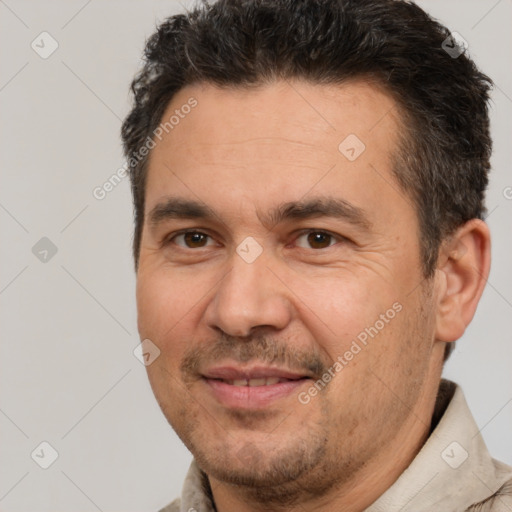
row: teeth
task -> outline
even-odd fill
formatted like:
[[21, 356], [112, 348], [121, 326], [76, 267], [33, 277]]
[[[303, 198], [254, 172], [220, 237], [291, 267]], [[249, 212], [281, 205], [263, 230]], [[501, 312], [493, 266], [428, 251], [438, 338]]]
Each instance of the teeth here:
[[251, 387], [263, 386], [266, 385], [266, 380], [268, 379], [262, 378], [259, 378], [255, 379], [251, 379], [248, 381], [248, 385]]
[[245, 379], [225, 380], [226, 383], [231, 385], [238, 386], [243, 386], [256, 387], [268, 385], [273, 385], [282, 382], [288, 381], [288, 379], [283, 379], [275, 377], [268, 378], [263, 378]]

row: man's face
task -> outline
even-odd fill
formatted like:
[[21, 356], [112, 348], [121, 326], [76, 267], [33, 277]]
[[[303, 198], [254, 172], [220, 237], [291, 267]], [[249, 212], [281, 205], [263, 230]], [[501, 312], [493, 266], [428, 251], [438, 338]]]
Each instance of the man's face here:
[[[412, 201], [401, 190], [392, 175], [392, 156], [400, 131], [394, 101], [377, 88], [362, 82], [329, 86], [285, 81], [249, 90], [221, 89], [205, 84], [186, 87], [174, 97], [161, 121], [166, 122], [178, 109], [180, 121], [153, 148], [148, 169], [145, 213], [137, 288], [140, 339], [150, 339], [162, 353], [147, 369], [152, 387], [165, 416], [205, 471], [216, 479], [258, 486], [304, 484], [314, 492], [352, 473], [370, 460], [377, 460], [395, 438], [426, 429], [421, 410], [425, 390], [438, 377], [432, 369], [435, 314], [431, 290], [422, 275], [417, 218]], [[192, 96], [198, 102], [194, 108], [182, 108]]]

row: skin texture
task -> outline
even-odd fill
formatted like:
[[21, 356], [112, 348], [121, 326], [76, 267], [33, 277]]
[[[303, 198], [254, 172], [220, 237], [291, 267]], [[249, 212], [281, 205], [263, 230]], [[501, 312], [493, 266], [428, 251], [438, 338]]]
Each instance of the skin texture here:
[[[186, 87], [171, 100], [163, 120], [193, 96], [199, 104], [152, 149], [148, 170], [145, 216], [137, 280], [138, 323], [141, 339], [151, 339], [162, 354], [147, 368], [150, 382], [163, 413], [208, 476], [219, 512], [272, 510], [359, 511], [369, 506], [399, 477], [428, 437], [446, 342], [458, 339], [472, 318], [489, 270], [489, 233], [483, 221], [471, 220], [442, 245], [437, 271], [431, 280], [423, 279], [417, 218], [413, 202], [400, 188], [391, 174], [392, 155], [402, 128], [394, 100], [374, 84], [359, 81], [338, 85], [315, 85], [300, 81], [281, 81], [250, 89], [219, 88], [204, 83]], [[200, 375], [206, 368], [224, 363], [243, 368], [259, 363], [292, 370], [310, 376], [294, 392], [261, 408], [231, 408], [220, 403]], [[342, 199], [365, 212], [366, 225], [355, 224], [346, 218], [320, 217], [269, 222], [267, 213], [282, 203], [328, 197]], [[347, 352], [360, 333], [372, 326], [395, 304], [401, 308], [367, 344], [306, 404], [297, 399]], [[166, 219], [151, 224], [151, 212], [171, 196], [206, 204], [216, 215], [211, 219]], [[351, 162], [337, 148], [349, 134], [356, 134], [367, 148]], [[263, 252], [249, 264], [235, 250], [249, 235], [257, 241]], [[174, 235], [183, 228], [205, 234], [190, 238]], [[318, 230], [334, 235], [314, 238]]]

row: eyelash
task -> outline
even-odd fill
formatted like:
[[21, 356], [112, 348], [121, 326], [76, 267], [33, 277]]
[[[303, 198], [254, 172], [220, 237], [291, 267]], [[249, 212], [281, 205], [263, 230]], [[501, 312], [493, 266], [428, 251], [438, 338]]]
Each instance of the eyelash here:
[[[315, 229], [306, 229], [299, 231], [295, 239], [296, 242], [302, 236], [314, 233], [315, 234], [320, 234], [328, 236], [334, 239], [337, 243], [349, 241], [346, 237], [332, 233], [330, 231]], [[192, 230], [188, 229], [174, 233], [165, 239], [164, 240], [162, 245], [168, 245], [172, 243], [178, 236], [189, 234], [201, 234], [213, 239], [210, 235], [201, 231], [197, 230]], [[335, 245], [335, 243], [324, 248], [318, 249], [310, 248], [312, 250], [317, 252], [321, 250], [330, 248]], [[194, 248], [185, 247], [178, 245], [181, 249], [190, 250], [194, 250]], [[198, 249], [202, 249], [207, 247], [199, 247]], [[303, 249], [303, 247], [299, 247]]]

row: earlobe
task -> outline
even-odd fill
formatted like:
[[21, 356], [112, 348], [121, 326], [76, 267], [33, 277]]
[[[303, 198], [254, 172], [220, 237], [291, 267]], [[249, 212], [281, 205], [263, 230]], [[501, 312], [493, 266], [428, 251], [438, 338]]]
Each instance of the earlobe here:
[[454, 341], [460, 338], [473, 317], [478, 303], [488, 278], [490, 267], [490, 235], [488, 227], [483, 220], [473, 219], [462, 226], [448, 239], [444, 242], [440, 250], [437, 273], [437, 298], [436, 339], [446, 342]]

